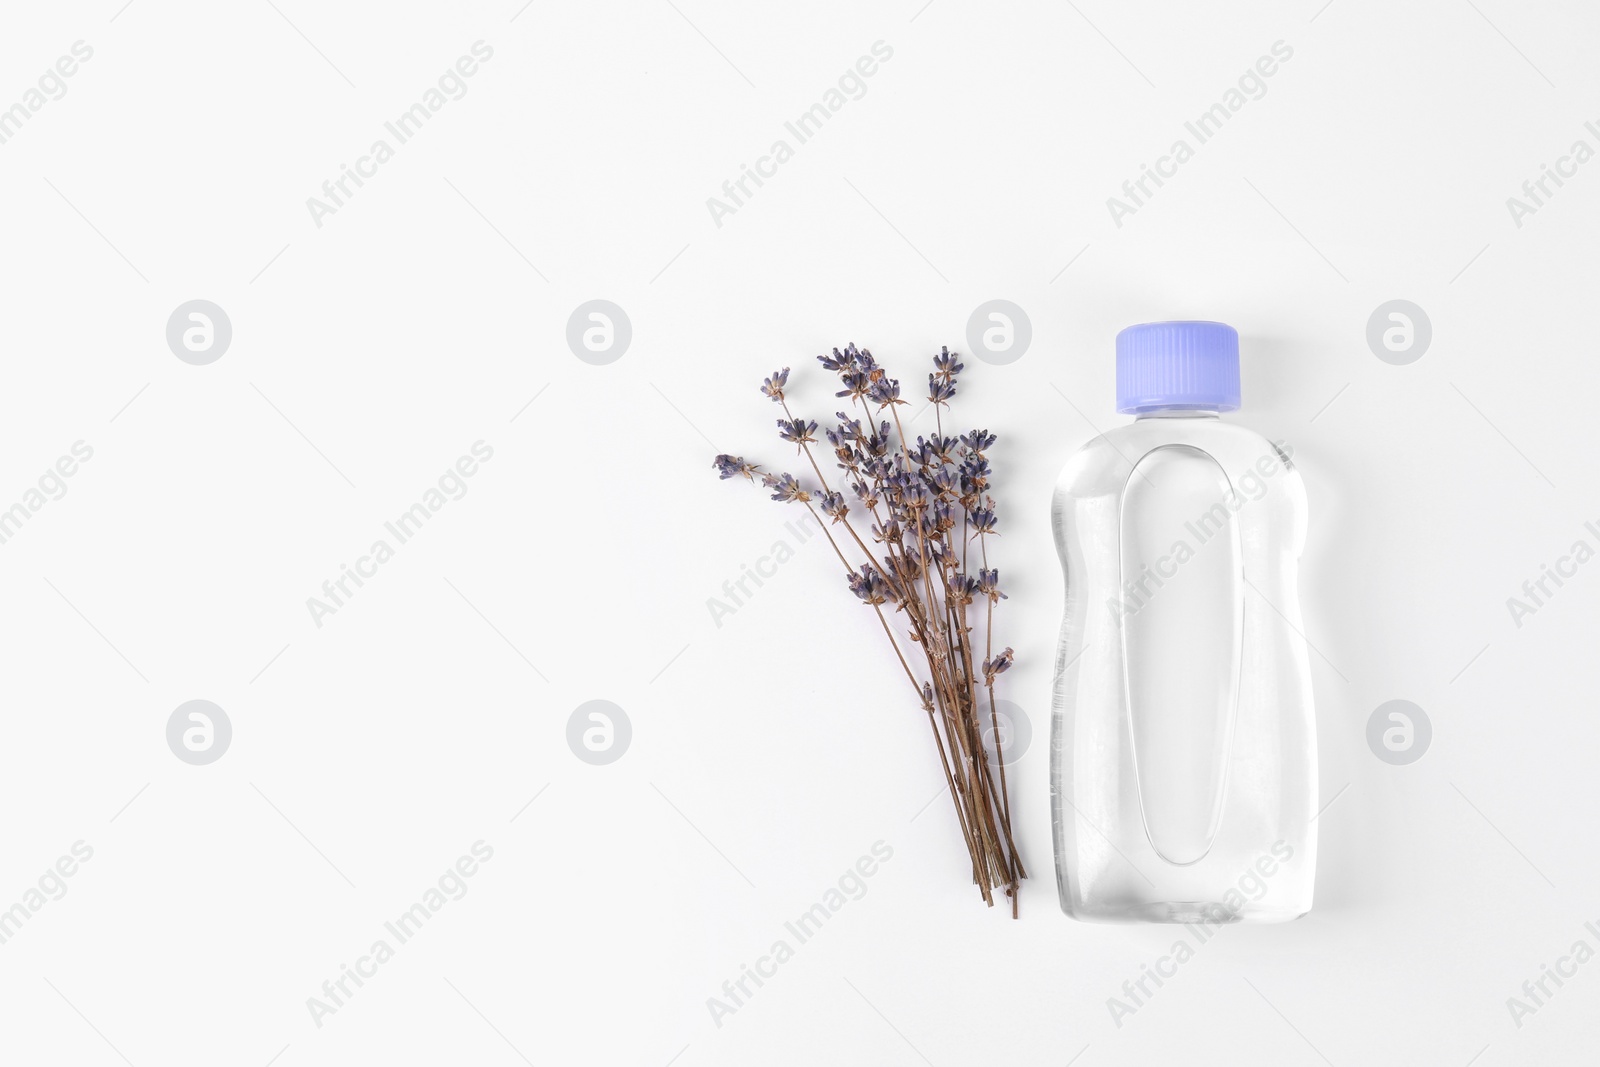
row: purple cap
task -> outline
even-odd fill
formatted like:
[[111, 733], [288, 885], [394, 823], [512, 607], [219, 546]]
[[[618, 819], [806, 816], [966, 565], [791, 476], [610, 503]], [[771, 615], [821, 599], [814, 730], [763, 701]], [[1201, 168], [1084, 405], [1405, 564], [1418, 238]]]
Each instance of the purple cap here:
[[1235, 411], [1240, 405], [1238, 332], [1227, 324], [1205, 321], [1170, 321], [1135, 325], [1121, 331], [1116, 338], [1117, 376], [1117, 410], [1124, 414], [1137, 414], [1159, 409]]

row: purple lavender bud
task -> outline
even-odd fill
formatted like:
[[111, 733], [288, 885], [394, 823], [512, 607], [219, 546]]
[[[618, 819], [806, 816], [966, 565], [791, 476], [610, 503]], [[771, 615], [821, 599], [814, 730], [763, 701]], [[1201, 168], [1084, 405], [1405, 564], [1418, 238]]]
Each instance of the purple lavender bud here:
[[999, 589], [998, 569], [980, 569], [978, 583], [980, 592], [996, 602], [1001, 599], [1008, 599], [1007, 595]]
[[827, 514], [836, 522], [843, 521], [848, 511], [848, 507], [842, 494], [831, 491], [823, 491], [820, 497], [820, 506], [822, 511]]
[[955, 377], [963, 368], [958, 355], [950, 353], [947, 347], [942, 347], [941, 353], [934, 357], [937, 375], [944, 381], [953, 382]]
[[1007, 647], [1000, 655], [983, 661], [982, 670], [985, 677], [986, 685], [992, 685], [996, 677], [1010, 668], [1014, 659], [1013, 648]]
[[776, 420], [779, 428], [779, 435], [783, 440], [795, 443], [799, 446], [815, 441], [814, 433], [817, 428], [817, 424], [814, 420], [809, 422], [802, 418]]
[[997, 438], [986, 430], [975, 430], [961, 436], [961, 441], [974, 452], [981, 453], [985, 451], [994, 444]]
[[882, 408], [895, 404], [905, 404], [900, 398], [900, 388], [898, 380], [883, 377], [873, 381], [868, 393], [869, 398]]
[[767, 396], [775, 402], [783, 402], [785, 398], [785, 389], [791, 368], [785, 367], [765, 379], [761, 388], [762, 393]]
[[824, 368], [836, 372], [842, 372], [854, 366], [855, 359], [853, 346], [851, 345], [850, 354], [843, 353], [837, 348], [833, 348], [831, 358], [826, 355], [816, 357]]
[[841, 374], [841, 380], [845, 388], [834, 395], [841, 398], [848, 397], [853, 398], [867, 395], [872, 384], [868, 375], [859, 371], [849, 370]]
[[847, 579], [851, 591], [863, 602], [874, 605], [880, 605], [899, 599], [898, 592], [890, 582], [886, 581], [880, 572], [870, 564], [863, 564], [858, 572], [851, 572]]
[[759, 472], [759, 466], [746, 463], [743, 458], [726, 454], [720, 454], [714, 458], [714, 466], [717, 470], [721, 479], [725, 480], [741, 475], [753, 481], [753, 474]]
[[762, 481], [767, 488], [774, 490], [771, 499], [784, 502], [807, 502], [811, 501], [811, 495], [804, 490], [792, 475], [785, 473], [780, 476], [767, 475]]

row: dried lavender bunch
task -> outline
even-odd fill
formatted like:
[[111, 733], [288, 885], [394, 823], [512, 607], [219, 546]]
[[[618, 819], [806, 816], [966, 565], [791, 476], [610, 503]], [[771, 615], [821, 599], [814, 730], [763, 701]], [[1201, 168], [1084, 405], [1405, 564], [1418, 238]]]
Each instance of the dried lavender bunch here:
[[[875, 612], [895, 656], [928, 718], [983, 901], [993, 906], [993, 889], [1003, 889], [1017, 915], [1019, 881], [1027, 876], [1015, 847], [994, 693], [995, 680], [1014, 663], [1014, 650], [993, 651], [993, 609], [1005, 596], [987, 555], [987, 539], [998, 535], [988, 452], [997, 437], [984, 429], [946, 438], [942, 420], [963, 368], [958, 355], [942, 348], [928, 377], [928, 399], [935, 409], [935, 436], [909, 439], [900, 420], [901, 388], [867, 350], [851, 345], [816, 358], [839, 378], [849, 411], [836, 412], [836, 423], [822, 431], [837, 469], [831, 480], [818, 462], [817, 421], [794, 417], [785, 399], [790, 369], [785, 367], [764, 380], [760, 391], [783, 409], [778, 435], [805, 456], [817, 485], [811, 489], [790, 473], [769, 473], [737, 456], [718, 455], [713, 463], [722, 479], [741, 477], [770, 491], [773, 500], [805, 506], [818, 521], [843, 566], [849, 591]], [[903, 616], [905, 635], [915, 649], [908, 659], [888, 615]], [[995, 740], [992, 762], [984, 740], [985, 717]], [[871, 546], [856, 528], [863, 523]]]

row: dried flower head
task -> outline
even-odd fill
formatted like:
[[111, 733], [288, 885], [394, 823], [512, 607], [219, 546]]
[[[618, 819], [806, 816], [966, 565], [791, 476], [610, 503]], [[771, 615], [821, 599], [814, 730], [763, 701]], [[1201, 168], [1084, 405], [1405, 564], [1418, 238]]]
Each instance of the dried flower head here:
[[1008, 646], [1000, 655], [983, 660], [982, 669], [986, 685], [992, 686], [996, 677], [1009, 669], [1014, 661], [1014, 651]]
[[986, 430], [974, 430], [962, 435], [960, 441], [975, 453], [982, 453], [995, 443], [998, 437]]
[[787, 473], [779, 475], [765, 475], [762, 483], [773, 492], [771, 498], [776, 501], [806, 503], [812, 499], [810, 494], [804, 490], [793, 476]]
[[872, 382], [867, 394], [871, 400], [879, 405], [880, 410], [893, 405], [901, 405], [907, 403], [900, 396], [900, 386], [897, 380], [884, 377], [880, 377]]
[[856, 349], [852, 342], [847, 347], [846, 353], [837, 348], [833, 348], [831, 358], [826, 355], [816, 357], [824, 368], [836, 372], [842, 372], [849, 368], [853, 368], [856, 363]]
[[779, 435], [782, 439], [800, 446], [816, 441], [814, 435], [818, 425], [814, 420], [808, 422], [804, 418], [778, 419]]
[[750, 481], [761, 469], [756, 465], [746, 463], [743, 458], [726, 454], [720, 454], [714, 458], [714, 465], [718, 472], [721, 479], [725, 480], [741, 475]]
[[1008, 599], [1007, 595], [1000, 590], [999, 585], [998, 569], [980, 569], [978, 581], [979, 591], [990, 598], [994, 602], [1003, 599]]
[[847, 579], [851, 591], [864, 602], [873, 605], [881, 605], [898, 598], [898, 593], [891, 582], [887, 581], [879, 570], [870, 564], [863, 564], [858, 572], [850, 572]]
[[775, 402], [782, 403], [785, 399], [785, 389], [791, 368], [785, 367], [765, 379], [761, 388], [762, 393]]

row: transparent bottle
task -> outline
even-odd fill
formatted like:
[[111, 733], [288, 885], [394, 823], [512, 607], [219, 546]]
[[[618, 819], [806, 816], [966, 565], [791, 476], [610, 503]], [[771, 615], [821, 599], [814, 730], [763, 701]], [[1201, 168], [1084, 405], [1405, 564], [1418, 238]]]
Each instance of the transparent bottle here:
[[1307, 522], [1306, 493], [1287, 446], [1217, 418], [1239, 407], [1238, 334], [1219, 322], [1164, 322], [1131, 327], [1117, 336], [1118, 410], [1137, 419], [1086, 444], [1066, 465], [1057, 482], [1051, 515], [1066, 582], [1066, 607], [1055, 669], [1052, 729], [1052, 807], [1058, 888], [1063, 911], [1085, 921], [1215, 922], [1292, 920], [1311, 909], [1315, 866], [1317, 771], [1313, 702], [1296, 575]]

